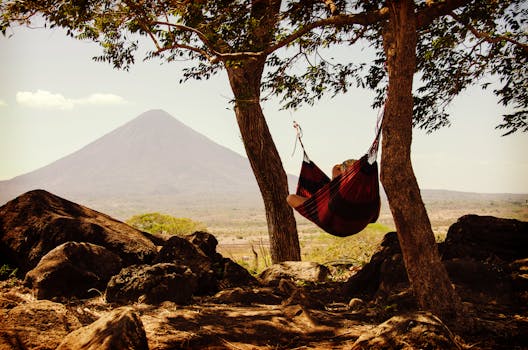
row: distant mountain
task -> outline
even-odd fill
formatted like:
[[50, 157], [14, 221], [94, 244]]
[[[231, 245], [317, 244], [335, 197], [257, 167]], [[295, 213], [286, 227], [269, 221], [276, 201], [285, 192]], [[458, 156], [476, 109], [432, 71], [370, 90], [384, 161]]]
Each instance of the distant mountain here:
[[134, 200], [155, 203], [160, 200], [170, 203], [196, 198], [212, 200], [230, 200], [242, 195], [258, 198], [258, 188], [247, 159], [236, 153], [212, 141], [203, 135], [193, 130], [162, 110], [150, 110], [79, 150], [42, 168], [0, 183], [0, 205], [27, 191], [39, 188], [82, 203], [103, 202], [108, 199], [127, 201]]

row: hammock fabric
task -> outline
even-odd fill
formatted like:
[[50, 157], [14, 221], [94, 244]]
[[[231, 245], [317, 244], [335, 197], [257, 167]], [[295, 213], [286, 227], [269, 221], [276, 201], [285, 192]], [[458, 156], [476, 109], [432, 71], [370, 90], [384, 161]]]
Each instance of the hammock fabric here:
[[332, 180], [314, 163], [308, 157], [301, 142], [304, 153], [304, 157], [298, 182], [296, 194], [300, 196], [308, 198], [304, 203], [295, 208], [299, 213], [330, 234], [341, 237], [349, 236], [357, 233], [364, 229], [369, 223], [373, 223], [378, 219], [380, 211], [380, 201], [378, 175], [378, 169], [376, 157], [380, 134], [379, 128], [376, 137], [368, 153], [354, 163], [341, 174]]

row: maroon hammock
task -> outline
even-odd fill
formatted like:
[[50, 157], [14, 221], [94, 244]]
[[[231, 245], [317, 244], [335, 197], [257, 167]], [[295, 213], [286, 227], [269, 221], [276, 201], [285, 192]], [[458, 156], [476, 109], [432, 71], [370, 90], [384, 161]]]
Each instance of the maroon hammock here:
[[378, 169], [376, 157], [380, 134], [379, 128], [375, 139], [368, 153], [354, 163], [343, 173], [332, 180], [314, 163], [310, 160], [305, 151], [299, 136], [304, 153], [304, 157], [298, 182], [296, 194], [300, 196], [308, 198], [305, 202], [295, 208], [299, 213], [330, 234], [341, 237], [349, 236], [357, 233], [364, 229], [369, 223], [373, 223], [378, 219], [380, 211], [380, 201], [378, 175]]

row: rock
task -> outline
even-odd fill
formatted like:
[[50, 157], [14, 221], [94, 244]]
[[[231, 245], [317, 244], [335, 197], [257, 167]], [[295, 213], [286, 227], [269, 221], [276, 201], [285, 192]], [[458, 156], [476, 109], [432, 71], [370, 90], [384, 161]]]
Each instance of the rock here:
[[33, 289], [38, 299], [48, 299], [57, 296], [75, 296], [82, 298], [95, 295], [93, 290], [90, 294], [89, 290], [93, 288], [103, 291], [111, 277], [119, 272], [121, 268], [121, 258], [103, 247], [88, 243], [67, 242], [50, 251], [42, 258], [37, 266], [26, 274], [24, 284]]
[[453, 335], [447, 327], [435, 316], [426, 312], [418, 312], [404, 316], [395, 316], [371, 330], [362, 334], [352, 346], [351, 350], [398, 350], [402, 349], [409, 350], [419, 349], [438, 350], [457, 350], [461, 348], [457, 343]]
[[136, 265], [127, 267], [121, 270], [119, 274], [112, 277], [108, 284], [106, 291], [106, 301], [114, 303], [123, 304], [132, 303], [140, 301], [149, 304], [157, 304], [164, 301], [172, 301], [179, 304], [188, 304], [197, 286], [197, 277], [186, 266], [169, 263], [160, 263], [153, 265]]
[[513, 295], [512, 281], [509, 273], [510, 272], [491, 264], [465, 257], [466, 258], [454, 258], [443, 262], [446, 268], [450, 279], [454, 284], [458, 286], [457, 291], [464, 300], [470, 300], [480, 303], [487, 303], [492, 301], [502, 303], [511, 303]]
[[223, 258], [220, 264], [221, 276], [218, 278], [220, 279], [219, 284], [222, 289], [227, 288], [250, 286], [258, 285], [258, 280], [254, 277], [244, 268], [230, 259], [228, 258]]
[[45, 300], [41, 300], [19, 305], [8, 311], [5, 316], [0, 318], [0, 348], [5, 349], [28, 349], [51, 350], [57, 347], [67, 334], [81, 327], [81, 323], [64, 305]]
[[127, 225], [108, 216], [54, 195], [43, 190], [35, 190], [26, 193], [9, 202], [0, 208], [0, 263], [13, 265], [19, 268], [19, 276], [24, 276], [26, 272], [34, 268], [45, 254], [54, 248], [68, 241], [85, 242], [102, 246], [121, 257], [122, 261], [125, 266], [133, 264], [148, 263], [152, 261], [157, 252], [156, 246], [139, 231]]
[[359, 296], [373, 298], [378, 292], [384, 295], [396, 289], [402, 289], [408, 287], [408, 280], [405, 268], [403, 263], [401, 250], [399, 244], [396, 232], [390, 232], [385, 235], [379, 248], [373, 255], [370, 261], [364, 265], [362, 269], [348, 279], [347, 284], [347, 294], [355, 296]]
[[57, 350], [112, 350], [116, 349], [125, 350], [147, 350], [149, 349], [145, 332], [142, 321], [137, 313], [133, 312], [132, 308], [125, 307], [116, 309], [88, 326], [80, 328], [73, 332], [67, 335], [57, 348]]
[[216, 253], [216, 248], [218, 244], [216, 237], [208, 232], [198, 231], [186, 236], [185, 238], [198, 248], [212, 261], [217, 261], [223, 258], [217, 251]]
[[467, 215], [458, 219], [458, 221], [449, 228], [445, 241], [438, 246], [451, 280], [457, 285], [459, 293], [465, 299], [480, 303], [496, 302], [503, 303], [519, 302], [523, 306], [527, 288], [522, 286], [522, 273], [520, 273], [519, 265], [514, 263], [528, 258], [528, 223], [516, 220], [499, 218], [488, 216]]
[[200, 295], [207, 294], [215, 294], [218, 290], [218, 284], [217, 277], [212, 268], [212, 263], [208, 256], [186, 239], [178, 236], [172, 236], [166, 243], [159, 252], [158, 255], [154, 261], [154, 263], [169, 263], [188, 266], [198, 279], [198, 284], [195, 293]]
[[489, 216], [466, 215], [458, 219], [458, 221], [449, 228], [445, 241], [441, 246], [442, 255], [444, 260], [460, 257], [470, 257], [479, 261], [489, 261], [496, 257], [505, 262], [511, 262], [515, 260], [528, 257], [528, 222], [524, 222], [512, 219], [506, 219]]
[[272, 265], [258, 275], [261, 282], [267, 285], [278, 285], [281, 279], [286, 279], [310, 282], [324, 282], [329, 274], [328, 269], [323, 265], [313, 262], [290, 261]]
[[[528, 256], [528, 234], [527, 229], [528, 223], [509, 219], [502, 219], [486, 216], [467, 215], [461, 218], [450, 227], [444, 243], [438, 245], [448, 274], [463, 299], [479, 303], [495, 302], [510, 303], [520, 299], [525, 299], [522, 295], [528, 294], [524, 288], [522, 275], [512, 262], [519, 261]], [[409, 284], [397, 235], [394, 231], [385, 235], [380, 247], [367, 264], [347, 281], [347, 295], [370, 299], [379, 297], [385, 301], [393, 295], [406, 295]], [[411, 306], [416, 302], [406, 296], [397, 303], [399, 307]]]

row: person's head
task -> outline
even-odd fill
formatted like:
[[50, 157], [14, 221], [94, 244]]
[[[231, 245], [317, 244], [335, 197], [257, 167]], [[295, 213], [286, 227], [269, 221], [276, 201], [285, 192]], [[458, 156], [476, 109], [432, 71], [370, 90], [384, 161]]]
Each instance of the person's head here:
[[347, 160], [346, 160], [342, 163], [334, 165], [333, 169], [332, 170], [332, 178], [334, 178], [338, 176], [344, 172], [354, 164], [357, 160], [353, 159], [349, 159]]

